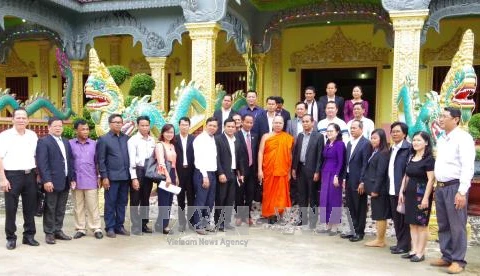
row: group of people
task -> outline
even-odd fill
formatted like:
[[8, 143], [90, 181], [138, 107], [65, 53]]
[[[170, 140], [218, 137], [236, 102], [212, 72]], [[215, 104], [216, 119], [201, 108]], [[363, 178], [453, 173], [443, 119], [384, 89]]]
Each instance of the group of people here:
[[[338, 235], [342, 214], [342, 192], [344, 192], [353, 231], [339, 235], [355, 243], [364, 239], [367, 210], [367, 196], [371, 201], [372, 219], [376, 221], [376, 239], [365, 244], [370, 247], [384, 247], [387, 219], [393, 219], [397, 242], [390, 250], [413, 262], [424, 261], [432, 199], [435, 194], [442, 257], [431, 265], [448, 266], [450, 272], [461, 272], [465, 266], [466, 238], [466, 198], [473, 172], [474, 148], [472, 137], [458, 127], [461, 117], [459, 109], [446, 108], [440, 117], [440, 125], [446, 133], [437, 140], [437, 159], [433, 157], [431, 136], [424, 132], [413, 133], [412, 143], [407, 141], [408, 126], [400, 122], [393, 123], [390, 129], [391, 147], [384, 129], [375, 129], [373, 121], [367, 118], [368, 102], [362, 99], [361, 86], [354, 87], [351, 101], [336, 96], [336, 83], [328, 83], [325, 95], [315, 101], [316, 91], [311, 85], [305, 89], [305, 100], [296, 104], [294, 118], [283, 107], [283, 98], [275, 96], [267, 97], [265, 110], [257, 105], [257, 92], [250, 91], [246, 93], [247, 105], [237, 112], [232, 109], [232, 96], [225, 95], [220, 109], [207, 119], [202, 133], [195, 137], [190, 134], [190, 118], [184, 117], [179, 120], [179, 134], [171, 124], [163, 125], [157, 142], [150, 133], [150, 119], [144, 115], [137, 118], [138, 132], [130, 138], [121, 132], [123, 121], [119, 114], [110, 115], [108, 122], [111, 130], [96, 142], [88, 138], [88, 123], [80, 119], [73, 124], [78, 137], [69, 141], [61, 137], [64, 125], [58, 117], [48, 120], [49, 135], [37, 141], [36, 134], [27, 129], [28, 117], [24, 108], [13, 111], [13, 128], [0, 133], [0, 186], [5, 193], [7, 249], [16, 248], [16, 213], [20, 194], [22, 198], [25, 224], [22, 243], [34, 246], [40, 245], [34, 238], [36, 231], [34, 219], [38, 181], [46, 195], [43, 222], [47, 244], [54, 244], [56, 239], [71, 240], [62, 230], [68, 194], [72, 190], [76, 232], [73, 238], [79, 239], [90, 229], [99, 240], [103, 237], [98, 206], [98, 187], [105, 189], [105, 232], [108, 237], [131, 234], [124, 226], [126, 205], [130, 196], [131, 233], [137, 235], [152, 232], [149, 223], [149, 200], [154, 181], [145, 176], [145, 160], [155, 155], [158, 171], [165, 175], [167, 185], [177, 185], [182, 188], [178, 198], [178, 231], [185, 231], [188, 226], [201, 235], [214, 231], [227, 231], [243, 224], [252, 225], [252, 201], [262, 201], [262, 216], [272, 223], [283, 216], [285, 208], [297, 205], [301, 208], [301, 219], [297, 224], [331, 236]], [[158, 187], [158, 214], [153, 230], [167, 234], [172, 233], [169, 223], [173, 194]], [[211, 212], [216, 225], [209, 225]], [[317, 229], [318, 219], [325, 227]], [[438, 182], [434, 193], [433, 185], [435, 178]]]

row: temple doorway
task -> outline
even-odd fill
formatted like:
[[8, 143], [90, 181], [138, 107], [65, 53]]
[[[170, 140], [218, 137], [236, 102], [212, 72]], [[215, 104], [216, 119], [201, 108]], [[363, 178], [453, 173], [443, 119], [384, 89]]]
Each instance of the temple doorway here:
[[343, 97], [346, 101], [352, 99], [352, 90], [354, 86], [359, 85], [362, 87], [363, 94], [362, 98], [368, 101], [369, 105], [369, 118], [375, 121], [377, 75], [377, 67], [365, 67], [361, 68], [337, 68], [315, 69], [301, 69], [301, 83], [300, 98], [304, 100], [304, 88], [311, 85], [315, 87], [317, 91], [316, 96], [319, 97], [326, 94], [326, 85], [330, 82], [335, 82], [337, 85], [337, 95]]

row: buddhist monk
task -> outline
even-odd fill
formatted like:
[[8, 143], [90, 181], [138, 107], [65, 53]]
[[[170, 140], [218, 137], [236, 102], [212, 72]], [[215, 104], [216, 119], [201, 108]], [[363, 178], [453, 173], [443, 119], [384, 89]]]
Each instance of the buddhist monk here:
[[260, 144], [258, 158], [258, 178], [263, 187], [262, 216], [269, 219], [269, 223], [272, 224], [276, 222], [276, 215], [275, 208], [278, 209], [279, 214], [283, 214], [284, 208], [292, 206], [289, 193], [290, 189], [289, 185], [292, 156], [291, 156], [294, 139], [291, 135], [283, 131], [284, 119], [279, 115], [273, 118], [273, 131], [263, 135]]

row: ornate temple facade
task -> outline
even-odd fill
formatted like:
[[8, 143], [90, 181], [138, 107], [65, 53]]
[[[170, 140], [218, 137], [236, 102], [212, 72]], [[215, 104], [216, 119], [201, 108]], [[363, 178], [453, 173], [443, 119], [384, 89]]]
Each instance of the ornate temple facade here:
[[[384, 127], [397, 118], [397, 106], [395, 100], [406, 75], [411, 76], [421, 92], [439, 89], [464, 30], [471, 29], [480, 36], [480, 3], [475, 0], [340, 0], [336, 1], [288, 0], [115, 0], [111, 1], [91, 0], [0, 0], [0, 88], [10, 88], [21, 100], [37, 93], [47, 94], [56, 104], [62, 102], [62, 78], [55, 60], [55, 47], [61, 48], [68, 54], [74, 77], [72, 107], [80, 115], [84, 102], [83, 86], [88, 74], [88, 49], [94, 46], [105, 65], [123, 65], [133, 73], [149, 73], [157, 83], [151, 99], [159, 101], [159, 108], [167, 110], [175, 88], [183, 79], [194, 80], [201, 85], [208, 99], [213, 100], [215, 83], [222, 83], [227, 91], [254, 89], [258, 91], [262, 102], [268, 95], [281, 95], [285, 100], [287, 109], [293, 110], [294, 103], [301, 98], [305, 87], [313, 84], [317, 89], [317, 96], [323, 95], [327, 81], [335, 81], [339, 88], [338, 93], [349, 100], [354, 85], [362, 85], [364, 97], [372, 103], [371, 116], [378, 127]], [[475, 43], [474, 65], [478, 76], [480, 67], [480, 43]], [[46, 114], [39, 113], [37, 119]]]

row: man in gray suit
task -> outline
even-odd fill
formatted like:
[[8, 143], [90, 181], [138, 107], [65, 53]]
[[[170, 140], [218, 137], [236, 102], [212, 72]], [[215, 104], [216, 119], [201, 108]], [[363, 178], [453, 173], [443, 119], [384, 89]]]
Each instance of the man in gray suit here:
[[297, 102], [296, 105], [295, 117], [294, 118], [287, 121], [286, 125], [286, 132], [293, 136], [296, 141], [298, 134], [299, 134], [303, 131], [302, 122], [302, 117], [306, 114], [307, 110], [307, 104], [303, 102]]
[[[303, 132], [299, 134], [294, 144], [292, 168], [292, 178], [297, 180], [296, 183], [299, 193], [298, 201], [302, 212], [300, 225], [305, 225], [309, 216], [309, 224], [310, 229], [314, 229], [316, 225], [318, 216], [317, 214], [318, 200], [318, 182], [320, 178], [320, 173], [322, 162], [322, 155], [324, 144], [324, 137], [314, 129], [315, 124], [311, 115], [307, 114], [302, 117]], [[310, 204], [310, 209], [308, 208]]]

